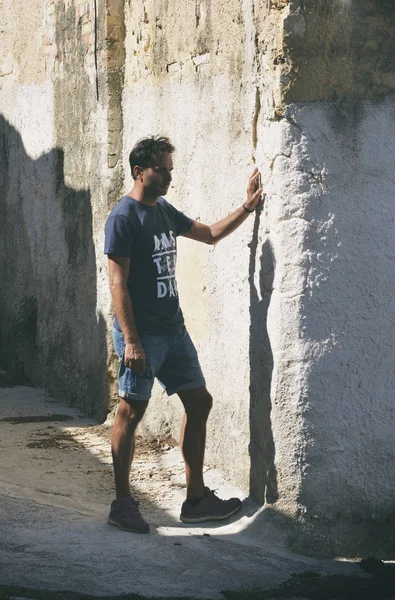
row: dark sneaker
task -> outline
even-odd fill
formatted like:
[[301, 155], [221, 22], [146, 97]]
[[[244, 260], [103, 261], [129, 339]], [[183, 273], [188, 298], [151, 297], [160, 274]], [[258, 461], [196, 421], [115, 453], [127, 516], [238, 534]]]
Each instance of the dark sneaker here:
[[182, 522], [189, 523], [196, 523], [213, 520], [222, 520], [228, 518], [239, 510], [242, 505], [241, 500], [237, 498], [233, 498], [226, 500], [220, 499], [213, 491], [206, 487], [205, 488], [206, 495], [202, 498], [196, 506], [192, 506], [185, 502], [183, 503], [180, 518]]
[[138, 533], [148, 533], [150, 529], [148, 524], [141, 515], [138, 508], [139, 503], [132, 495], [112, 502], [108, 522], [112, 525], [119, 527], [121, 529]]

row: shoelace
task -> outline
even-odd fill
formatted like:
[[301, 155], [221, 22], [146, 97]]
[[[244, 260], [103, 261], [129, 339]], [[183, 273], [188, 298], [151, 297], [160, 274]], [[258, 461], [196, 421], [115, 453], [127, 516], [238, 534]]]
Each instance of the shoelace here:
[[211, 490], [210, 488], [206, 488], [210, 491], [209, 492], [207, 495], [213, 498], [218, 502], [222, 502], [222, 501], [216, 494], [217, 489]]
[[138, 507], [140, 503], [138, 500], [131, 496], [129, 497], [128, 497], [127, 501], [123, 502], [123, 506], [129, 507], [133, 506], [134, 507]]
[[130, 514], [136, 514], [136, 516], [140, 517], [142, 521], [144, 521], [143, 517], [141, 515], [138, 507], [139, 507], [140, 502], [133, 498], [128, 502], [124, 504], [126, 505], [122, 508]]

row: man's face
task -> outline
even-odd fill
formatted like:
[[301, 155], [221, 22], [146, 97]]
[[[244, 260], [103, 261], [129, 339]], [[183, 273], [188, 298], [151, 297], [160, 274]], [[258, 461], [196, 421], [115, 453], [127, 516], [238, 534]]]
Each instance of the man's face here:
[[143, 182], [145, 190], [154, 196], [161, 196], [166, 195], [172, 179], [171, 173], [173, 169], [173, 163], [171, 154], [166, 154], [157, 158], [153, 166], [149, 167], [143, 171]]

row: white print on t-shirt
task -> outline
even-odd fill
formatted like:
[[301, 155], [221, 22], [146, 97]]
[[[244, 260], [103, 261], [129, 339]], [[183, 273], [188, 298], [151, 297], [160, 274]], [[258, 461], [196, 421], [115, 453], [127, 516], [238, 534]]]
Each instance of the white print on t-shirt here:
[[154, 234], [154, 252], [152, 257], [157, 270], [157, 298], [172, 297], [178, 297], [178, 292], [175, 278], [176, 256], [176, 243], [175, 236], [171, 230], [168, 234], [162, 233], [159, 237]]

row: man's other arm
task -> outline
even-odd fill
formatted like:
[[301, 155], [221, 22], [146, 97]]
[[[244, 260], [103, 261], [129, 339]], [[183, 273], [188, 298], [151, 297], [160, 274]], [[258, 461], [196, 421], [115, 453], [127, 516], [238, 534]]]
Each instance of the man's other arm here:
[[144, 374], [145, 366], [145, 356], [136, 327], [131, 300], [127, 286], [130, 264], [130, 258], [124, 257], [108, 255], [109, 279], [109, 283], [113, 301], [114, 309], [124, 336], [126, 345], [124, 358], [125, 366], [131, 369], [140, 375]]
[[[241, 207], [223, 219], [212, 225], [207, 225], [194, 221], [189, 231], [182, 236], [211, 245], [215, 245], [219, 241], [234, 231], [248, 218], [249, 214], [243, 207]], [[260, 186], [257, 190], [257, 187], [260, 175], [258, 169], [254, 169], [253, 173], [249, 179], [247, 189], [247, 199], [244, 205], [248, 211], [253, 212], [260, 201], [263, 190]]]

